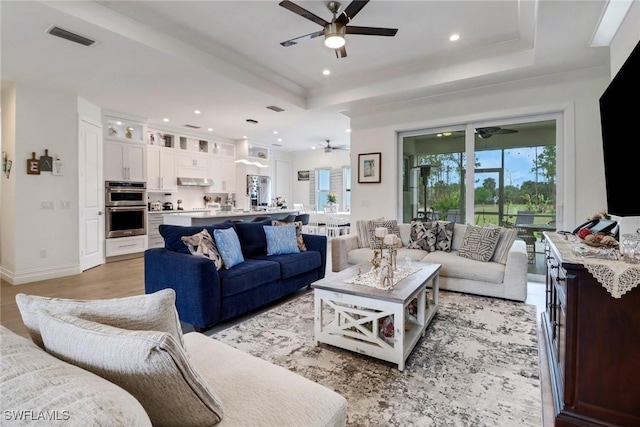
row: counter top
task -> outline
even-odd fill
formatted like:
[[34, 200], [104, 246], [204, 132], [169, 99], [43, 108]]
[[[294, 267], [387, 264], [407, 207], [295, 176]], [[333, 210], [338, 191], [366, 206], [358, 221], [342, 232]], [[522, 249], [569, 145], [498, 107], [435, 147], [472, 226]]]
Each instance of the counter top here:
[[208, 209], [204, 209], [201, 208], [197, 209], [189, 209], [179, 210], [175, 209], [171, 210], [151, 211], [148, 211], [149, 214], [152, 215], [175, 214], [179, 214], [196, 213], [200, 212], [201, 213], [208, 213], [212, 212]]
[[297, 214], [297, 210], [276, 209], [272, 211], [240, 211], [236, 212], [230, 211], [194, 211], [182, 213], [174, 211], [165, 211], [164, 214], [168, 216], [172, 216], [176, 215], [183, 216], [188, 216], [194, 218], [209, 218], [232, 217], [246, 217], [248, 216], [253, 217], [266, 215]]
[[275, 220], [280, 220], [285, 218], [291, 214], [297, 214], [298, 210], [278, 209], [270, 211], [251, 211], [247, 212], [243, 211], [237, 212], [230, 211], [224, 212], [220, 211], [212, 212], [207, 211], [203, 212], [173, 213], [175, 211], [165, 211], [163, 223], [171, 225], [192, 226], [198, 226], [222, 222], [228, 220], [233, 220], [245, 222], [250, 222], [257, 217], [268, 216]]

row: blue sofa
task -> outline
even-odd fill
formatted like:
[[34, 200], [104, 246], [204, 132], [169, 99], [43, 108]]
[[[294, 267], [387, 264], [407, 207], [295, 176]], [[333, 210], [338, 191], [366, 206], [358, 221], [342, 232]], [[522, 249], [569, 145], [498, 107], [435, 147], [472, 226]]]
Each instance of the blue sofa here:
[[[271, 221], [247, 223], [226, 222], [205, 226], [183, 226], [161, 225], [159, 230], [164, 239], [165, 247], [146, 250], [144, 254], [145, 292], [150, 293], [170, 287], [176, 291], [176, 306], [181, 322], [193, 325], [197, 331], [205, 330], [220, 322], [242, 315], [290, 294], [320, 279], [325, 276], [327, 240], [326, 236], [302, 234], [307, 250], [291, 254], [267, 256], [267, 243], [263, 225], [271, 225]], [[213, 237], [213, 230], [234, 227], [238, 236], [245, 261], [228, 269], [217, 271], [213, 262], [208, 259], [191, 255], [180, 237], [193, 235], [206, 228]]]

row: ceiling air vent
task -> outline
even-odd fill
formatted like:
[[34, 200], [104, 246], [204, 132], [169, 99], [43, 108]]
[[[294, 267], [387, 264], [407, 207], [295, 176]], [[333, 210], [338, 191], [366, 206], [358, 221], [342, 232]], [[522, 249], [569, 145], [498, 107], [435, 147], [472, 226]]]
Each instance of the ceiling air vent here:
[[267, 106], [266, 108], [271, 110], [275, 112], [282, 112], [285, 110], [281, 108], [276, 106], [270, 105], [272, 106]]
[[193, 125], [189, 124], [185, 124], [184, 126], [189, 128], [196, 129], [200, 129], [200, 126]]
[[48, 30], [48, 33], [55, 36], [86, 46], [94, 45], [95, 41], [55, 26], [54, 26]]

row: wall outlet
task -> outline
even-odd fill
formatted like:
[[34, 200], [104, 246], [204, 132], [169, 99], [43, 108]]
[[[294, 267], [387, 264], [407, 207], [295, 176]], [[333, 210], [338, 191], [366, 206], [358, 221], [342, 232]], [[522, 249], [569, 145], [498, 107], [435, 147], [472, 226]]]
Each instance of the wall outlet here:
[[44, 209], [53, 209], [55, 208], [55, 204], [54, 201], [42, 201], [41, 204], [41, 208]]
[[62, 200], [64, 201], [61, 201], [61, 208], [64, 209], [70, 209], [70, 201], [66, 200]]
[[40, 254], [39, 252], [40, 258], [47, 258], [47, 250], [46, 248], [42, 248], [41, 250], [40, 248]]

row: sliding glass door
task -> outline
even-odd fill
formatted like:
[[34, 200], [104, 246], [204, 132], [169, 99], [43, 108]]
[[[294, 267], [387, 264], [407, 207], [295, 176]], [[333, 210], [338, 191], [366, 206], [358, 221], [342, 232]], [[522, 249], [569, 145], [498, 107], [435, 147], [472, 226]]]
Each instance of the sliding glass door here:
[[[468, 221], [481, 225], [488, 223], [499, 225], [515, 220], [519, 211], [535, 212], [535, 222], [546, 223], [555, 222], [556, 190], [556, 121], [552, 119], [496, 125], [478, 125], [472, 124], [444, 129], [430, 129], [400, 135], [403, 157], [402, 192], [402, 222], [435, 218], [464, 223]], [[473, 172], [473, 185], [467, 190], [467, 170], [471, 165]], [[465, 205], [470, 201], [474, 202], [468, 213]], [[474, 132], [472, 138], [467, 138], [469, 128]]]

